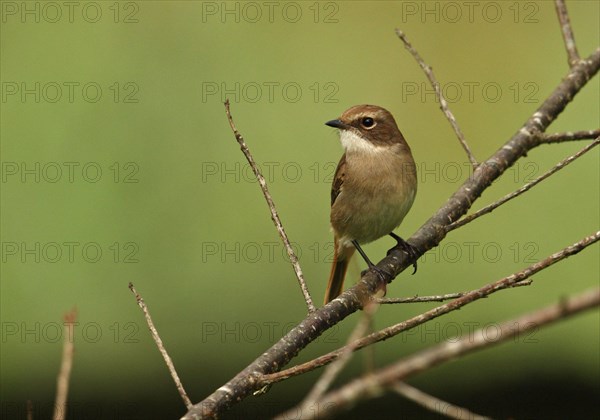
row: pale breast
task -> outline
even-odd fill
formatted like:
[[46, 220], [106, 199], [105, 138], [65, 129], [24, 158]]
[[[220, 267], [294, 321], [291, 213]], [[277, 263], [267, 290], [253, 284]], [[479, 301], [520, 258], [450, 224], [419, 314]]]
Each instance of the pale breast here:
[[367, 155], [363, 153], [358, 156], [347, 153], [346, 158], [346, 173], [340, 193], [331, 209], [331, 224], [341, 241], [355, 239], [360, 243], [368, 243], [390, 233], [400, 224], [411, 207], [415, 197], [417, 188], [415, 164], [409, 151], [398, 154], [386, 150], [381, 153], [374, 153]]

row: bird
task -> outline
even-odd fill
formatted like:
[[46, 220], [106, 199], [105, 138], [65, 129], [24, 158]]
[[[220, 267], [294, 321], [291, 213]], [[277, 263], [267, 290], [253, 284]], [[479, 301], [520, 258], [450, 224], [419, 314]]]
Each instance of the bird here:
[[393, 116], [389, 111], [379, 106], [366, 104], [354, 106], [346, 110], [339, 118], [326, 122], [326, 125], [337, 129], [344, 152], [337, 166], [331, 188], [331, 205], [330, 222], [334, 237], [334, 256], [325, 297], [325, 305], [341, 294], [349, 261], [357, 249], [370, 269], [374, 269], [380, 275], [385, 274], [372, 263], [360, 246], [376, 240], [386, 235], [392, 236], [403, 250], [415, 261], [413, 265], [416, 271], [416, 249], [392, 231], [399, 226], [412, 206], [417, 192], [417, 180], [416, 165], [410, 149]]

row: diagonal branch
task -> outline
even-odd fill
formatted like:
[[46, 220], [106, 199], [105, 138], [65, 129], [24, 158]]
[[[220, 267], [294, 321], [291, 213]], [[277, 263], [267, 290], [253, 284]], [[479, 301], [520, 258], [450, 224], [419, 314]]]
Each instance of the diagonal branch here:
[[541, 138], [540, 142], [543, 143], [552, 144], [571, 141], [578, 140], [588, 140], [595, 139], [600, 136], [600, 129], [593, 130], [585, 130], [573, 132], [569, 132], [549, 134], [544, 134]]
[[565, 167], [600, 143], [600, 137], [575, 154], [568, 157], [540, 176], [517, 190], [510, 193], [493, 203], [481, 209], [476, 212], [461, 219], [447, 226], [446, 228], [448, 232], [465, 225], [470, 222], [486, 214], [490, 213], [498, 207], [507, 202], [517, 197], [530, 189], [539, 183]]
[[[421, 254], [435, 246], [445, 238], [447, 232], [446, 228], [466, 213], [473, 203], [491, 184], [496, 179], [519, 159], [541, 143], [540, 136], [560, 114], [572, 100], [574, 96], [598, 71], [600, 67], [600, 47], [588, 58], [580, 61], [574, 66], [570, 70], [559, 85], [509, 141], [478, 167], [474, 172], [448, 200], [408, 241], [417, 246]], [[392, 252], [389, 258], [395, 256], [404, 259], [404, 254]], [[403, 270], [408, 264], [403, 262], [400, 266]]]
[[490, 418], [476, 414], [462, 407], [449, 403], [422, 391], [404, 382], [399, 381], [389, 387], [393, 390], [393, 391], [402, 396], [413, 401], [427, 409], [447, 417], [459, 420], [465, 419], [474, 420], [491, 420]]
[[[322, 397], [342, 370], [350, 360], [353, 355], [353, 350], [351, 346], [347, 345], [345, 350], [341, 353], [339, 358], [334, 362], [330, 364], [301, 404], [300, 407], [301, 412], [308, 411], [315, 402]], [[363, 337], [370, 327], [373, 315], [377, 310], [379, 305], [373, 303], [364, 308], [363, 315], [359, 321], [348, 339], [348, 343], [354, 342]], [[287, 420], [285, 418], [277, 420]]]
[[568, 56], [568, 60], [569, 66], [572, 66], [580, 60], [575, 41], [573, 32], [571, 26], [569, 17], [564, 0], [555, 0], [555, 6], [558, 17], [560, 24], [563, 37]]
[[254, 160], [242, 136], [237, 129], [234, 123], [230, 110], [229, 100], [226, 100], [225, 105], [226, 112], [229, 123], [236, 139], [239, 144], [241, 149], [253, 171], [258, 181], [271, 213], [271, 217], [285, 248], [297, 278], [310, 314], [316, 310], [306, 284], [304, 278], [298, 259], [292, 247], [276, 210], [274, 202], [270, 194], [265, 180]]
[[[436, 346], [426, 349], [390, 365], [372, 374], [355, 379], [339, 389], [325, 395], [321, 400], [317, 401], [318, 407], [327, 407], [326, 412], [321, 412], [321, 418], [328, 418], [355, 405], [358, 401], [380, 394], [381, 388], [391, 386], [398, 381], [466, 354], [485, 349], [519, 336], [526, 332], [531, 331], [576, 314], [600, 306], [600, 288], [594, 288], [578, 295], [562, 300], [558, 303], [503, 323], [498, 326], [499, 333], [493, 338], [482, 329], [462, 338], [458, 341], [448, 341]], [[281, 418], [287, 418], [298, 411], [294, 408], [282, 414]]]
[[135, 296], [137, 304], [142, 310], [152, 336], [167, 366], [178, 391], [184, 403], [189, 410], [193, 405], [186, 392], [175, 368], [171, 358], [166, 350], [150, 315], [148, 308], [140, 294], [136, 290], [132, 282], [129, 283], [128, 287]]
[[[446, 235], [446, 226], [459, 219], [491, 184], [519, 159], [532, 149], [540, 144], [539, 137], [567, 106], [575, 96], [598, 71], [600, 67], [600, 48], [591, 55], [573, 66], [551, 94], [515, 135], [485, 162], [477, 167], [474, 172], [433, 216], [408, 240], [417, 250], [417, 257], [439, 244]], [[266, 374], [277, 372], [310, 343], [328, 329], [362, 307], [381, 286], [379, 277], [370, 269], [356, 285], [348, 289], [327, 305], [312, 312], [292, 330], [233, 378], [202, 401], [194, 405], [182, 419], [216, 418], [234, 404], [238, 403], [261, 387], [259, 378]], [[377, 267], [396, 275], [412, 264], [412, 260], [401, 250], [396, 249], [378, 263]]]
[[600, 240], [600, 230], [594, 234], [584, 238], [539, 262], [535, 263], [520, 271], [512, 274], [497, 281], [486, 285], [448, 303], [437, 307], [399, 323], [383, 329], [338, 349], [310, 361], [279, 372], [264, 376], [261, 381], [262, 386], [280, 381], [315, 369], [330, 363], [337, 358], [349, 348], [355, 351], [377, 342], [382, 341], [423, 324], [431, 320], [458, 309], [477, 300], [487, 297], [493, 293], [516, 285], [525, 281], [533, 275], [566, 258], [576, 254], [585, 248]]
[[[442, 295], [422, 296], [417, 296], [401, 298], [383, 298], [375, 299], [376, 302], [380, 304], [397, 304], [412, 303], [435, 302], [441, 302], [447, 300], [455, 299], [466, 295], [471, 292], [464, 291], [466, 292], [459, 292], [446, 294]], [[516, 283], [511, 286], [512, 288], [531, 285], [533, 282], [533, 280], [525, 280], [520, 282]]]
[[441, 109], [450, 123], [458, 139], [466, 153], [473, 168], [477, 168], [478, 164], [462, 132], [454, 115], [450, 110], [447, 102], [443, 96], [438, 82], [434, 75], [431, 67], [425, 63], [420, 55], [408, 40], [405, 34], [400, 29], [396, 29], [395, 31], [397, 35], [402, 41], [407, 49], [425, 73], [435, 91], [435, 94], [439, 101]]

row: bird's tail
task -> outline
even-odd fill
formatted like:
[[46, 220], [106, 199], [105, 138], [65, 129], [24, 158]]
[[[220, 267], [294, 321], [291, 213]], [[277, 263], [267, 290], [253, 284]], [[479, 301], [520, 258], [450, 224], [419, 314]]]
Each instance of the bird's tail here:
[[334, 240], [334, 257], [327, 287], [325, 294], [324, 304], [326, 304], [341, 294], [346, 273], [349, 262], [354, 252], [354, 247], [351, 247], [339, 249], [337, 239]]

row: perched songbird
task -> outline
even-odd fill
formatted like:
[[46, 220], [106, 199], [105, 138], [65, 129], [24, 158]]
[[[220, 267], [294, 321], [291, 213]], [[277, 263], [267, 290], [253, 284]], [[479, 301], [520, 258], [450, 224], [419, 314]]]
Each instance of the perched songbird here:
[[339, 129], [340, 139], [345, 151], [337, 167], [331, 190], [331, 224], [334, 234], [334, 258], [328, 285], [325, 296], [325, 303], [331, 301], [341, 293], [348, 263], [356, 248], [371, 268], [375, 267], [359, 246], [365, 244], [389, 234], [397, 240], [399, 245], [410, 255], [414, 252], [411, 246], [392, 232], [402, 222], [412, 205], [417, 191], [416, 166], [409, 147], [390, 112], [383, 108], [373, 105], [357, 105], [347, 110], [337, 119], [327, 122], [326, 125]]

